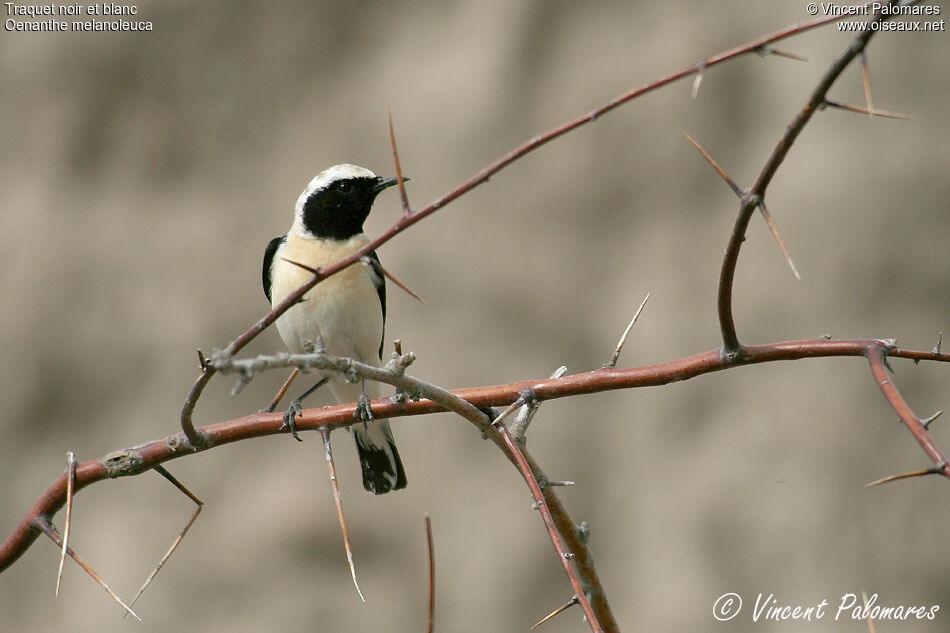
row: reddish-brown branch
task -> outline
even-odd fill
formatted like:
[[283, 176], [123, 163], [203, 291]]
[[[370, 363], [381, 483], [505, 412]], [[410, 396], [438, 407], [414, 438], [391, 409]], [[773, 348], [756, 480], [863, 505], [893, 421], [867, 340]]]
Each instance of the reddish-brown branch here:
[[934, 463], [938, 470], [950, 479], [950, 465], [945, 454], [934, 442], [921, 419], [913, 413], [889, 378], [885, 365], [886, 350], [879, 347], [868, 348], [867, 356], [873, 376], [884, 396], [896, 413], [901, 421], [908, 429]]
[[[518, 399], [524, 389], [531, 389], [539, 401], [612, 390], [661, 385], [743, 365], [821, 357], [867, 356], [869, 349], [878, 348], [890, 358], [950, 362], [950, 354], [892, 349], [887, 341], [872, 339], [840, 340], [810, 339], [744, 347], [744, 357], [736, 363], [723, 359], [720, 349], [654, 365], [626, 369], [604, 368], [555, 379], [532, 380], [500, 385], [456, 390], [450, 392], [477, 407], [506, 406]], [[80, 464], [76, 471], [75, 493], [93, 483], [113, 477], [136, 475], [164, 462], [197, 452], [182, 432], [171, 436], [112, 453], [103, 457]], [[45, 491], [10, 535], [0, 546], [0, 571], [11, 565], [31, 545], [38, 535], [34, 522], [37, 517], [50, 517], [64, 506], [66, 495], [66, 477], [64, 473]], [[202, 427], [201, 432], [208, 440], [201, 450], [229, 443], [282, 432], [282, 414], [257, 413], [248, 416]], [[305, 411], [296, 421], [300, 431], [342, 427], [353, 424], [354, 403]], [[446, 411], [446, 407], [429, 399], [398, 403], [382, 398], [372, 402], [372, 411], [382, 419]]]
[[[407, 403], [373, 402], [374, 413], [387, 418], [445, 410], [455, 411], [483, 430], [488, 426], [474, 407], [512, 404], [527, 388], [539, 400], [617, 389], [657, 385], [746, 364], [811, 357], [866, 355], [875, 379], [892, 407], [944, 475], [950, 477], [946, 458], [927, 433], [926, 425], [911, 412], [887, 377], [883, 360], [888, 356], [950, 361], [950, 356], [938, 353], [900, 352], [884, 340], [802, 341], [745, 347], [738, 341], [732, 311], [732, 289], [738, 256], [752, 212], [763, 203], [766, 188], [794, 142], [815, 111], [827, 103], [826, 92], [851, 61], [863, 51], [874, 31], [863, 33], [827, 71], [806, 106], [793, 121], [773, 151], [750, 191], [742, 193], [739, 214], [723, 261], [718, 299], [724, 349], [649, 367], [621, 370], [609, 367], [573, 376], [450, 392], [429, 385], [428, 400]], [[226, 347], [225, 355], [234, 355], [298, 301], [320, 281], [348, 267], [407, 228], [456, 199], [533, 150], [654, 89], [746, 53], [766, 51], [770, 43], [841, 18], [832, 16], [790, 27], [694, 64], [676, 73], [632, 89], [588, 113], [533, 138], [493, 162], [446, 195], [415, 213], [409, 210], [390, 121], [390, 131], [404, 214], [390, 229], [353, 255], [313, 274], [312, 278]], [[202, 371], [186, 398], [181, 413], [182, 434], [128, 449], [79, 466], [75, 490], [105, 478], [138, 474], [171, 459], [230, 442], [281, 431], [281, 416], [266, 413], [196, 429], [191, 421], [198, 398], [217, 370], [199, 354]], [[617, 630], [583, 537], [551, 490], [542, 488], [543, 473], [527, 452], [518, 446], [504, 426], [487, 434], [520, 470], [537, 502], [552, 541], [592, 630], [611, 632]], [[0, 572], [15, 561], [43, 531], [51, 530], [50, 518], [62, 505], [64, 481], [61, 477], [39, 500], [10, 537], [0, 547]], [[326, 434], [329, 429], [352, 424], [353, 404], [307, 412], [298, 418], [299, 430], [318, 428]]]
[[[573, 556], [573, 562], [592, 609], [598, 616], [598, 621], [607, 633], [615, 633], [619, 631], [619, 627], [608, 605], [607, 598], [595, 567], [592, 555], [587, 545], [587, 537], [573, 521], [562, 504], [559, 497], [554, 493], [554, 488], [549, 485], [543, 489], [544, 498], [558, 532]], [[525, 450], [524, 455], [533, 473], [544, 475], [542, 471], [529, 452]]]
[[[812, 116], [824, 103], [825, 97], [829, 89], [855, 57], [863, 51], [875, 31], [868, 30], [857, 38], [826, 72], [804, 107], [788, 126], [769, 157], [751, 189], [742, 195], [738, 216], [722, 263], [718, 297], [718, 311], [725, 355], [730, 358], [738, 358], [744, 353], [737, 334], [732, 309], [732, 293], [738, 256], [753, 212], [761, 204], [768, 186], [791, 147]], [[878, 14], [874, 21], [880, 21], [885, 16]]]
[[604, 630], [587, 597], [579, 578], [573, 573], [572, 562], [575, 553], [569, 549], [561, 539], [561, 533], [575, 531], [576, 527], [572, 525], [566, 530], [559, 530], [555, 523], [550, 508], [533, 469], [528, 463], [522, 450], [516, 443], [503, 423], [496, 426], [512, 460], [524, 479], [528, 487], [542, 518], [560, 562], [570, 580], [574, 594], [583, 610], [589, 626], [594, 633], [604, 633]]
[[[701, 71], [739, 56], [766, 50], [769, 44], [839, 20], [845, 16], [828, 16], [790, 26], [715, 55], [661, 78], [635, 87], [587, 113], [530, 139], [488, 165], [453, 190], [416, 212], [406, 213], [384, 233], [350, 256], [322, 270], [309, 281], [293, 292], [229, 345], [226, 351], [233, 354], [238, 352], [298, 301], [318, 283], [354, 263], [378, 248], [406, 229], [483, 183], [510, 164], [536, 149], [644, 94]], [[192, 418], [198, 399], [216, 372], [214, 368], [202, 363], [201, 372], [187, 395], [180, 416], [181, 429], [194, 451], [204, 447], [207, 439], [195, 427]]]

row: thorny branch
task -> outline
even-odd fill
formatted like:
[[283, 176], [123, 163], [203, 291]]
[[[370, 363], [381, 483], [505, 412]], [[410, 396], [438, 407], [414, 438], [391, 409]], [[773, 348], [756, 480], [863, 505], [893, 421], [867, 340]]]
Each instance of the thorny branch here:
[[[826, 106], [841, 107], [826, 97], [828, 90], [855, 57], [861, 56], [875, 31], [867, 30], [831, 65], [805, 106], [788, 127], [749, 190], [739, 191], [740, 209], [723, 262], [718, 299], [723, 348], [645, 368], [617, 369], [610, 365], [582, 374], [451, 392], [404, 374], [413, 355], [398, 355], [383, 369], [323, 354], [283, 355], [238, 361], [232, 357], [319, 282], [354, 263], [407, 228], [456, 199], [528, 153], [643, 94], [692, 74], [699, 79], [708, 68], [743, 54], [773, 52], [769, 44], [841, 18], [830, 16], [795, 25], [706, 59], [677, 72], [624, 93], [592, 111], [533, 138], [495, 161], [447, 194], [414, 213], [406, 198], [392, 132], [394, 157], [397, 163], [404, 214], [391, 228], [354, 255], [315, 273], [311, 279], [210, 360], [199, 353], [201, 373], [189, 392], [181, 411], [182, 433], [120, 451], [81, 464], [50, 486], [0, 548], [0, 572], [14, 562], [43, 531], [58, 540], [50, 519], [66, 500], [68, 487], [73, 493], [102, 479], [140, 474], [173, 459], [231, 442], [281, 432], [281, 415], [261, 413], [196, 429], [191, 418], [202, 391], [217, 372], [238, 371], [242, 376], [236, 388], [260, 371], [276, 366], [332, 371], [388, 383], [409, 396], [409, 401], [381, 399], [372, 403], [374, 414], [389, 418], [450, 410], [473, 422], [519, 468], [535, 498], [575, 593], [570, 603], [580, 603], [593, 631], [617, 631], [587, 546], [588, 527], [574, 525], [538, 465], [502, 424], [495, 427], [480, 408], [526, 403], [525, 394], [531, 395], [532, 406], [545, 400], [615, 389], [660, 385], [738, 366], [782, 360], [839, 356], [863, 356], [889, 404], [936, 466], [923, 472], [950, 475], [947, 458], [929, 435], [928, 426], [934, 417], [922, 419], [913, 414], [887, 376], [887, 357], [950, 362], [950, 355], [941, 353], [938, 345], [932, 352], [900, 350], [892, 340], [805, 340], [744, 347], [738, 340], [732, 313], [732, 288], [739, 250], [753, 211], [764, 206], [765, 191], [789, 150], [814, 113]], [[319, 429], [324, 433], [353, 424], [353, 403], [323, 409], [306, 411], [297, 420], [299, 430]], [[874, 114], [865, 66], [861, 68], [867, 91], [867, 113]]]
[[[399, 392], [413, 400], [423, 397], [438, 403], [473, 423], [485, 437], [492, 440], [518, 469], [526, 481], [545, 522], [549, 535], [586, 617], [595, 632], [618, 630], [586, 545], [586, 537], [581, 534], [550, 486], [544, 485], [549, 480], [524, 447], [518, 445], [502, 422], [507, 413], [524, 402], [523, 394], [509, 405], [509, 409], [492, 420], [481, 410], [462, 398], [435, 385], [405, 374], [405, 370], [415, 359], [414, 353], [395, 354], [384, 369], [350, 359], [329, 354], [322, 348], [308, 354], [282, 354], [237, 360], [219, 352], [209, 362], [221, 373], [239, 373], [240, 377], [236, 386], [242, 386], [259, 373], [268, 369], [292, 367], [305, 371], [316, 369], [341, 373], [350, 380], [369, 379], [395, 386]], [[327, 443], [327, 427], [319, 427]]]
[[[226, 350], [232, 354], [237, 353], [321, 281], [354, 263], [389, 241], [398, 234], [489, 179], [510, 164], [543, 145], [597, 119], [601, 116], [644, 94], [742, 55], [753, 53], [771, 52], [770, 44], [841, 19], [844, 16], [828, 16], [793, 25], [707, 58], [664, 77], [633, 88], [585, 114], [530, 139], [490, 164], [448, 193], [418, 211], [412, 212], [406, 200], [403, 215], [388, 230], [351, 256], [314, 274], [312, 279], [288, 296], [230, 344]], [[187, 395], [180, 416], [182, 429], [190, 445], [195, 449], [202, 448], [206, 438], [194, 426], [192, 418], [197, 402], [216, 370], [201, 361], [201, 373]], [[404, 185], [400, 184], [401, 198], [405, 200]], [[395, 136], [391, 135], [392, 142], [395, 147]], [[394, 157], [399, 158], [394, 146]]]
[[[736, 359], [743, 354], [743, 347], [739, 341], [732, 312], [732, 291], [739, 252], [752, 214], [756, 208], [764, 204], [766, 189], [795, 141], [816, 111], [825, 105], [827, 92], [849, 64], [863, 52], [876, 31], [869, 29], [856, 38], [840, 57], [836, 59], [821, 79], [804, 107], [788, 126], [760, 172], [752, 188], [741, 195], [739, 213], [724, 257], [720, 276], [718, 310], [724, 346], [722, 351], [729, 359]], [[884, 20], [886, 16], [882, 12], [874, 16], [874, 23]], [[898, 0], [890, 0], [888, 6], [898, 4]]]

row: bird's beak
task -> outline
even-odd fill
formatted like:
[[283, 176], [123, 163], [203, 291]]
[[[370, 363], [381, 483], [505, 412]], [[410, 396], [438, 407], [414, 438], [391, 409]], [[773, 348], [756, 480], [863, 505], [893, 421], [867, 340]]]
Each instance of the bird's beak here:
[[[385, 178], [379, 177], [373, 189], [374, 192], [378, 193], [385, 189], [398, 184], [398, 178]], [[408, 182], [411, 178], [404, 177], [402, 182]]]

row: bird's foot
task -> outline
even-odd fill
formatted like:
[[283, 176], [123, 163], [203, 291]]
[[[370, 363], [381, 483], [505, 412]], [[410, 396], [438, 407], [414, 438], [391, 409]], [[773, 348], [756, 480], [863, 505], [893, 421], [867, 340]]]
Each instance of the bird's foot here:
[[290, 432], [293, 438], [302, 443], [302, 439], [298, 436], [296, 424], [295, 420], [296, 416], [302, 414], [300, 399], [293, 401], [283, 416], [283, 423], [280, 429], [289, 429]]
[[353, 415], [354, 419], [358, 422], [362, 422], [365, 430], [366, 424], [374, 419], [373, 416], [370, 405], [370, 400], [365, 392], [362, 392], [359, 397], [356, 408]]

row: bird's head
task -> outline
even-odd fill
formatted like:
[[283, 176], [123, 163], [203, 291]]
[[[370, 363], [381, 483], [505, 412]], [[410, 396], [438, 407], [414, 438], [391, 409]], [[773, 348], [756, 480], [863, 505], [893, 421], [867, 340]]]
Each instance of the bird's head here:
[[363, 225], [370, 212], [376, 196], [383, 190], [398, 183], [395, 178], [380, 178], [368, 169], [349, 164], [339, 164], [324, 170], [311, 180], [297, 200], [293, 230], [303, 237], [342, 240], [348, 239], [363, 232]]

